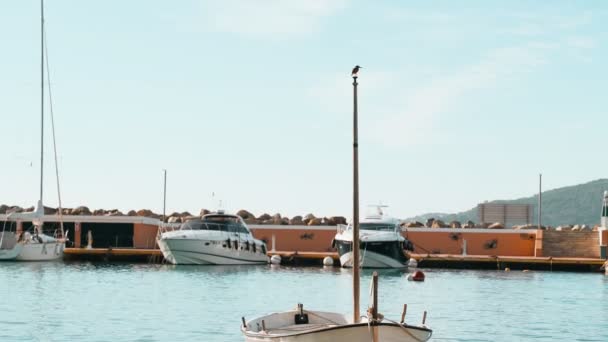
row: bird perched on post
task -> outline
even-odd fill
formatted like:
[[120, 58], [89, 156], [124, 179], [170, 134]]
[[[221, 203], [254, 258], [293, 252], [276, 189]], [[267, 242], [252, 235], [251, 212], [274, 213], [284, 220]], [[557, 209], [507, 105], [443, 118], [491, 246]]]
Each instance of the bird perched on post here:
[[356, 77], [358, 73], [360, 68], [363, 68], [358, 65], [356, 65], [353, 69], [351, 75], [351, 76]]

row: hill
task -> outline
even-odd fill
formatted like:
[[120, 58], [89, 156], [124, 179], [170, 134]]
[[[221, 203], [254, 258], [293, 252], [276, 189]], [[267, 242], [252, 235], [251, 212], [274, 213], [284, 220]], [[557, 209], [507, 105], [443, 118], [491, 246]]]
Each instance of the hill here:
[[[608, 189], [608, 179], [600, 179], [587, 183], [559, 188], [543, 192], [543, 196], [542, 221], [543, 225], [555, 226], [569, 224], [586, 224], [592, 226], [599, 224], [600, 220], [603, 192]], [[423, 222], [432, 217], [447, 222], [454, 220], [462, 222], [470, 220], [476, 222], [478, 221], [477, 208], [474, 208], [467, 211], [449, 214], [447, 213], [429, 213], [409, 218], [405, 221], [419, 221]], [[491, 203], [533, 204], [535, 208], [533, 223], [537, 221], [536, 205], [538, 200], [536, 195], [533, 196], [510, 200], [499, 200], [491, 201]]]

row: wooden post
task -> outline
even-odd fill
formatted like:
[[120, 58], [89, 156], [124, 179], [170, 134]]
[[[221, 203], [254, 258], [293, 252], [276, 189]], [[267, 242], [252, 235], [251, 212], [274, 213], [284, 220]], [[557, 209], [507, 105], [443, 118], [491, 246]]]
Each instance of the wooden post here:
[[402, 324], [406, 321], [405, 320], [407, 309], [407, 304], [404, 304], [402, 314], [400, 323]]
[[356, 73], [353, 77], [353, 161], [353, 236], [352, 240], [353, 276], [353, 322], [357, 324], [360, 320], [360, 306], [359, 308], [360, 293], [359, 244], [359, 202], [358, 157], [358, 108], [357, 87], [358, 85]]
[[427, 315], [427, 311], [424, 311], [422, 323], [423, 327], [424, 326], [426, 321]]
[[246, 330], [247, 328], [246, 321], [244, 317], [242, 317], [242, 324], [244, 329]]
[[373, 323], [372, 326], [372, 332], [373, 342], [380, 342], [379, 335], [379, 331], [377, 323], [378, 323], [378, 273], [374, 270], [373, 277], [373, 294], [372, 301], [373, 299], [372, 316]]

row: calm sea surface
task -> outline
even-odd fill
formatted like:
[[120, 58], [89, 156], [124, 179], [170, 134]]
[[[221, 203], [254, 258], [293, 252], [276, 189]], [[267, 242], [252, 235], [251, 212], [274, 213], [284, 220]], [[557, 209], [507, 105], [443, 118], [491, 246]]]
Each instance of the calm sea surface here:
[[[250, 318], [265, 313], [293, 308], [299, 302], [304, 302], [305, 308], [344, 312], [351, 312], [351, 271], [337, 268], [245, 267], [209, 267], [153, 265], [70, 263], [0, 263], [0, 341], [243, 341], [239, 328], [241, 315]], [[407, 322], [420, 323], [424, 309], [429, 311], [427, 324], [434, 330], [434, 341], [608, 341], [608, 278], [601, 274], [545, 272], [454, 271], [453, 270], [425, 270], [428, 280], [423, 283], [408, 282], [401, 271], [380, 271], [380, 312], [393, 319], [399, 319], [402, 303], [409, 304]], [[367, 305], [371, 273], [365, 270], [362, 275], [362, 308]]]

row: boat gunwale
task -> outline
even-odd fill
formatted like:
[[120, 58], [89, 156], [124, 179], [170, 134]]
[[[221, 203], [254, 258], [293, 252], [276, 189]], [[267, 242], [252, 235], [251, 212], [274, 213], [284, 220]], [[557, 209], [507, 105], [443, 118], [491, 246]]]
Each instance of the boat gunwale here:
[[369, 326], [391, 326], [399, 328], [410, 328], [416, 330], [428, 332], [431, 334], [430, 338], [432, 335], [433, 330], [425, 327], [409, 325], [405, 323], [402, 324], [398, 323], [387, 323], [383, 322], [377, 323], [369, 322], [371, 323], [364, 322], [362, 323], [350, 323], [346, 324], [334, 325], [312, 329], [304, 331], [299, 331], [291, 333], [277, 334], [271, 334], [267, 332], [259, 331], [261, 332], [254, 332], [246, 329], [246, 327], [241, 326], [241, 330], [244, 335], [250, 337], [256, 337], [279, 338], [297, 336], [326, 331], [350, 328], [352, 327]]

